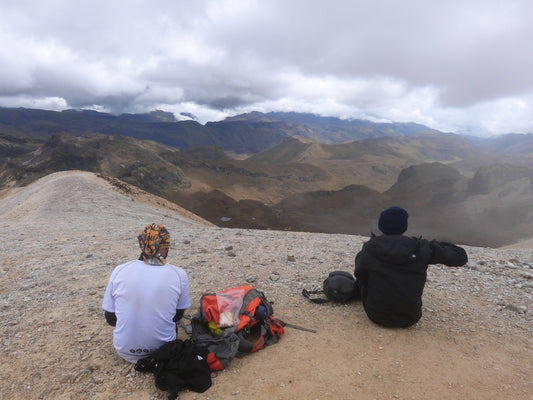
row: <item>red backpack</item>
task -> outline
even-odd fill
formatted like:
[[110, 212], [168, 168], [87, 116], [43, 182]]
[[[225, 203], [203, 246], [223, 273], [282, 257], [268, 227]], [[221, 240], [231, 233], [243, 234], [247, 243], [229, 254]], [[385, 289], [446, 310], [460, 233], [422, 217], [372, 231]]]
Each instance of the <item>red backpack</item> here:
[[276, 343], [284, 332], [284, 324], [281, 320], [274, 318], [272, 305], [260, 291], [249, 285], [245, 285], [220, 291], [213, 294], [205, 294], [201, 297], [199, 311], [193, 317], [191, 321], [192, 329], [192, 341], [199, 345], [207, 347], [208, 353], [207, 359], [211, 370], [221, 370], [228, 366], [230, 361], [237, 355], [242, 355], [255, 352], [271, 344]]

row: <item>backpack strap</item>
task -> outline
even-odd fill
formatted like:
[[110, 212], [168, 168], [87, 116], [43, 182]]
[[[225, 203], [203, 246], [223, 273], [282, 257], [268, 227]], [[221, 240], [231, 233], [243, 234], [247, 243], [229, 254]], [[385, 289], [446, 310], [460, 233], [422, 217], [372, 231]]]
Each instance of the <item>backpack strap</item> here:
[[312, 298], [311, 295], [320, 293], [324, 293], [324, 291], [323, 290], [319, 290], [309, 291], [305, 289], [302, 290], [302, 295], [306, 298], [310, 300], [312, 302], [317, 304], [321, 304], [329, 302], [333, 301], [332, 300], [328, 298], [320, 298], [318, 297]]

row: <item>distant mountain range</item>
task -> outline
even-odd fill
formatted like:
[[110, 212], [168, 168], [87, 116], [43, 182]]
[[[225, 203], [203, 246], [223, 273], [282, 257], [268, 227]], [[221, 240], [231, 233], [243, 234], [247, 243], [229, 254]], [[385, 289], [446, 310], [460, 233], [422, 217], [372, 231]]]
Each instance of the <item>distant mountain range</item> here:
[[410, 232], [475, 245], [498, 246], [533, 236], [533, 135], [510, 135], [489, 139], [466, 138], [455, 134], [438, 132], [418, 124], [376, 124], [366, 121], [350, 121], [293, 113], [251, 113], [204, 125], [191, 121], [176, 121], [171, 113], [125, 114], [120, 116], [84, 111], [55, 112], [23, 109], [0, 109], [0, 188], [27, 184], [44, 175], [61, 170], [80, 169], [111, 175], [150, 192], [164, 197], [221, 226], [266, 229], [283, 229], [368, 235], [372, 231], [377, 233], [376, 222], [380, 210], [390, 205], [402, 205], [410, 211]]
[[73, 135], [96, 133], [111, 135], [118, 134], [144, 140], [153, 140], [166, 145], [182, 149], [200, 146], [215, 146], [227, 151], [248, 154], [257, 153], [278, 144], [286, 137], [297, 136], [308, 137], [323, 143], [336, 143], [371, 137], [409, 135], [431, 130], [423, 125], [408, 123], [375, 123], [359, 120], [343, 120], [336, 118], [325, 118], [308, 114], [288, 113], [250, 113], [203, 125], [191, 120], [176, 121], [173, 114], [161, 111], [155, 111], [148, 114], [129, 114], [115, 115], [85, 110], [67, 110], [62, 112], [17, 108], [0, 108], [0, 132], [18, 135], [22, 134], [37, 138], [47, 138], [55, 134], [68, 132]]

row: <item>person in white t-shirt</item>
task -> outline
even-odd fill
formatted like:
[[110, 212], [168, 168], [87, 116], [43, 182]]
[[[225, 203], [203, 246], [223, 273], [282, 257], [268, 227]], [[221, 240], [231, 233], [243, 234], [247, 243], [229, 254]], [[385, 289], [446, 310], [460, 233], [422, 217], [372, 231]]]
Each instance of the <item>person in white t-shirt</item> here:
[[137, 236], [142, 253], [139, 259], [116, 266], [111, 275], [105, 292], [102, 306], [106, 320], [110, 325], [115, 327], [113, 334], [113, 344], [118, 354], [128, 362], [134, 363], [152, 353], [165, 343], [176, 339], [176, 323], [181, 319], [185, 310], [191, 306], [187, 273], [184, 270], [166, 262], [170, 243], [170, 233], [160, 224], [150, 224]]

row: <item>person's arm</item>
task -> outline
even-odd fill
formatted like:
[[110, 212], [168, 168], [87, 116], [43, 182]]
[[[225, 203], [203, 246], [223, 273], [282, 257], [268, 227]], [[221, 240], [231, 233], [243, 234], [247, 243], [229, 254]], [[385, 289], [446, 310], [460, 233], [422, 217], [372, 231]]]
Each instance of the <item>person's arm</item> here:
[[[368, 253], [370, 245], [369, 242], [365, 242], [362, 247], [360, 251], [356, 255], [355, 259], [355, 263], [354, 276], [358, 279], [365, 278], [367, 274], [367, 271], [365, 267], [366, 261], [365, 261], [368, 257]], [[372, 234], [373, 238], [376, 235]]]
[[363, 269], [361, 266], [360, 260], [362, 256], [361, 252], [360, 252], [356, 255], [355, 259], [355, 263], [354, 276], [356, 277], [361, 274]]
[[185, 310], [186, 309], [179, 309], [181, 310], [176, 310], [176, 313], [174, 317], [173, 318], [173, 322], [177, 323], [183, 317]]
[[117, 318], [115, 313], [113, 312], [109, 312], [104, 310], [104, 312], [105, 318], [108, 324], [114, 327], [116, 326]]
[[[107, 323], [115, 328], [117, 320], [115, 312], [115, 303], [113, 294], [114, 290], [114, 278], [118, 268], [115, 268], [112, 273], [110, 277], [105, 291], [103, 300], [102, 304], [102, 308], [104, 311], [104, 315]], [[107, 311], [111, 309], [113, 311]]]
[[430, 264], [443, 264], [448, 266], [457, 267], [462, 266], [468, 262], [468, 257], [466, 251], [462, 248], [458, 246], [451, 243], [433, 240], [430, 242], [430, 246], [432, 253], [430, 261]]

